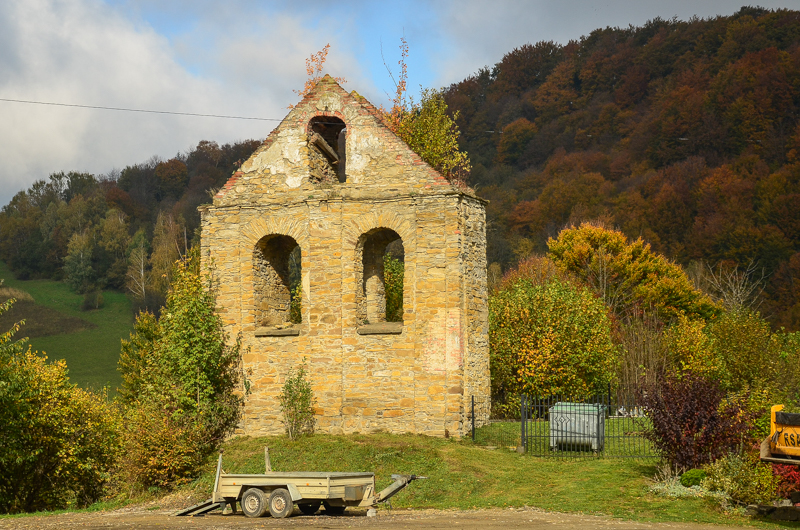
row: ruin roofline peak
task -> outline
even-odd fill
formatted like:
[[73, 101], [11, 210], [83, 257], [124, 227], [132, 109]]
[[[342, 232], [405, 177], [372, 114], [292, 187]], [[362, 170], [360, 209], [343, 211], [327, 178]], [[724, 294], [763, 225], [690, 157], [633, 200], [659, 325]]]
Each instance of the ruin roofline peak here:
[[347, 93], [332, 76], [326, 74], [300, 102], [292, 108], [261, 145], [229, 178], [214, 198], [214, 206], [263, 202], [273, 203], [290, 201], [294, 195], [308, 197], [315, 190], [333, 189], [332, 193], [355, 199], [360, 194], [378, 192], [399, 196], [448, 194], [452, 192], [480, 200], [472, 189], [449, 181], [427, 163], [387, 126], [383, 113], [355, 90]]
[[337, 90], [344, 94], [348, 94], [346, 90], [329, 74], [326, 73], [302, 99], [292, 108], [295, 109], [313, 98], [319, 91]]

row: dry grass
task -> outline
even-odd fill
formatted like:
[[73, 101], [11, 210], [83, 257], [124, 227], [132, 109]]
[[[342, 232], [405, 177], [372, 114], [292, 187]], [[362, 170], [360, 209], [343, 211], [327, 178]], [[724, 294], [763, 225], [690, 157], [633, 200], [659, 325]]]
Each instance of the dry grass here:
[[28, 292], [18, 289], [10, 287], [0, 287], [0, 302], [4, 302], [11, 298], [15, 298], [18, 302], [23, 301], [33, 302], [34, 300], [32, 296]]
[[14, 296], [17, 300], [9, 311], [0, 316], [0, 330], [8, 330], [14, 323], [25, 320], [25, 324], [16, 334], [17, 338], [26, 337], [35, 338], [69, 334], [96, 328], [97, 325], [80, 318], [64, 314], [49, 307], [38, 304], [28, 294], [28, 299], [22, 299]]

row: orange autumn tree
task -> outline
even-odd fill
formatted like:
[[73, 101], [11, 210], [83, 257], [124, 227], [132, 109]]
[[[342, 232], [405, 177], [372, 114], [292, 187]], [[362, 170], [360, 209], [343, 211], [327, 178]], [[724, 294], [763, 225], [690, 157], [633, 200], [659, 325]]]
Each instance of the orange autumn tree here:
[[[308, 78], [305, 82], [302, 90], [295, 90], [294, 92], [304, 99], [322, 78], [322, 74], [330, 47], [329, 43], [316, 53], [312, 53], [310, 57], [306, 60], [306, 71]], [[347, 82], [345, 78], [341, 77], [334, 77], [338, 84], [342, 84]], [[290, 108], [294, 107], [290, 105]]]

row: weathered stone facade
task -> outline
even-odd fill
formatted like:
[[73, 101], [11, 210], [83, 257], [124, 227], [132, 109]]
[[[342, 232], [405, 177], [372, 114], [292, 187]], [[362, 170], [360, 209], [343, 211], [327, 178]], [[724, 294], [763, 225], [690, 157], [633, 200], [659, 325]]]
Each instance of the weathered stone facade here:
[[[220, 284], [218, 309], [231, 336], [242, 333], [245, 369], [250, 385], [241, 431], [249, 435], [283, 433], [277, 397], [288, 371], [306, 357], [317, 402], [317, 431], [333, 433], [388, 431], [460, 436], [468, 431], [469, 397], [489, 394], [488, 331], [484, 201], [444, 180], [382, 124], [374, 107], [358, 94], [349, 94], [327, 76], [289, 114], [216, 196], [211, 206], [201, 208], [203, 228], [202, 251], [205, 260], [212, 258]], [[386, 322], [382, 254], [390, 247], [400, 251], [404, 263], [403, 322]], [[291, 323], [291, 270], [302, 288], [300, 323]], [[300, 268], [289, 265], [299, 256]]]

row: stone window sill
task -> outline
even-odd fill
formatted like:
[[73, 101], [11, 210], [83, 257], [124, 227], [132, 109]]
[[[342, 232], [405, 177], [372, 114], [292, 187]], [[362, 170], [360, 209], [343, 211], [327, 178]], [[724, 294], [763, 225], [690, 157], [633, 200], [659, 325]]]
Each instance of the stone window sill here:
[[357, 328], [357, 333], [360, 335], [371, 335], [394, 334], [401, 334], [403, 330], [403, 322], [381, 322], [379, 323], [362, 325]]
[[273, 327], [257, 327], [255, 333], [255, 337], [264, 337], [287, 336], [298, 336], [300, 333], [300, 326], [294, 326], [280, 329]]

